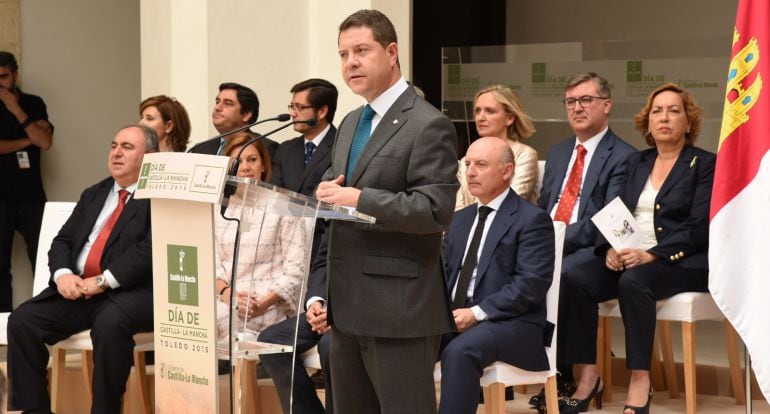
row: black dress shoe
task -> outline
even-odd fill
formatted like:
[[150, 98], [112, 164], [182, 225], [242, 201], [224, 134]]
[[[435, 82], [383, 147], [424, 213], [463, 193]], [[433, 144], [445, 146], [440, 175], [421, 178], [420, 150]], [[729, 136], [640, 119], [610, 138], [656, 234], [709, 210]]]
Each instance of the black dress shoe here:
[[[557, 395], [559, 398], [564, 397], [568, 398], [572, 396], [576, 389], [576, 385], [572, 382], [562, 381], [560, 376], [557, 375]], [[531, 397], [528, 404], [534, 408], [545, 404], [545, 391], [542, 387], [539, 393]]]
[[627, 409], [631, 409], [635, 414], [649, 414], [651, 401], [653, 394], [653, 389], [651, 385], [650, 387], [647, 401], [644, 406], [640, 407], [625, 405], [623, 411], [624, 413]]

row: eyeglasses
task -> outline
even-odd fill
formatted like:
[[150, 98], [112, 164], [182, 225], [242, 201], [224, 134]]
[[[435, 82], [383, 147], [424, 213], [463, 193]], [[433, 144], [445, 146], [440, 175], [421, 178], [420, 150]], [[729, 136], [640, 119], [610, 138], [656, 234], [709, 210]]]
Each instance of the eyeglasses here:
[[305, 110], [306, 109], [314, 107], [312, 105], [292, 104], [288, 104], [287, 107], [289, 111], [295, 111], [300, 112]]
[[610, 99], [607, 97], [585, 95], [578, 98], [569, 98], [562, 100], [562, 104], [563, 103], [567, 109], [574, 109], [577, 103], [584, 108], [591, 105], [594, 100], [603, 100]]

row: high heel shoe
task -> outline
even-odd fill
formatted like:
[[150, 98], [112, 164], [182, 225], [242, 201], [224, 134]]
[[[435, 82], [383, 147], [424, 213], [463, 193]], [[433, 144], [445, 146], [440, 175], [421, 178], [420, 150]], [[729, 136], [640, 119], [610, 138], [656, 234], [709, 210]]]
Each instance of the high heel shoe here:
[[641, 407], [632, 406], [628, 405], [624, 405], [623, 414], [626, 410], [631, 409], [634, 414], [649, 414], [651, 401], [653, 394], [653, 389], [651, 385], [650, 387], [647, 401], [645, 405]]
[[[560, 396], [559, 399], [559, 412], [563, 414], [575, 414], [587, 411], [590, 403], [592, 399], [595, 400], [596, 409], [602, 409], [602, 400], [604, 388], [601, 383], [601, 379], [597, 378], [595, 386], [587, 398], [581, 400]], [[539, 413], [545, 412], [545, 403], [537, 407]], [[601, 389], [598, 388], [602, 385]]]

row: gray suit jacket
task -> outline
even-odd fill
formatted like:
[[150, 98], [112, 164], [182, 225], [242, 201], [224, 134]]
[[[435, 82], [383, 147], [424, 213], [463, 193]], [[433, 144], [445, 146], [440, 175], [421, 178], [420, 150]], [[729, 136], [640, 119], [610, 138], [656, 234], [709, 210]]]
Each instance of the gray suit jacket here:
[[[636, 149], [615, 135], [609, 128], [598, 146], [588, 167], [581, 191], [579, 200], [577, 221], [567, 227], [565, 238], [564, 255], [570, 254], [579, 249], [595, 245], [597, 239], [598, 231], [590, 218], [610, 201], [619, 193], [624, 171], [623, 162], [629, 154], [635, 153]], [[538, 205], [550, 213], [557, 201], [563, 180], [568, 173], [567, 169], [574, 148], [575, 137], [573, 136], [551, 147], [547, 158], [542, 187]]]
[[[453, 325], [444, 284], [441, 251], [442, 232], [448, 227], [452, 216], [458, 184], [456, 177], [457, 163], [455, 130], [449, 119], [418, 96], [410, 86], [396, 101], [380, 121], [360, 157], [351, 177], [346, 177], [347, 185], [361, 189], [357, 210], [377, 218], [376, 224], [368, 225], [333, 220], [329, 229], [328, 276], [328, 301], [330, 322], [342, 331], [356, 335], [401, 338], [430, 336], [449, 332]], [[330, 167], [323, 180], [333, 179], [346, 172], [351, 143], [363, 108], [358, 108], [347, 115], [340, 125]]]

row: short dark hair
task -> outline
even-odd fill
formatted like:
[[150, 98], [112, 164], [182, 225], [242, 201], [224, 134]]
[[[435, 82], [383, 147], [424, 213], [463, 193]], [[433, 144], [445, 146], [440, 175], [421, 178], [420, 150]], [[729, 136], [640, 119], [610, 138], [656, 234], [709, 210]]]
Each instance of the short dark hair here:
[[17, 61], [15, 57], [11, 52], [5, 51], [0, 51], [0, 67], [9, 67], [10, 71], [14, 73], [18, 71], [18, 65]]
[[319, 109], [323, 106], [327, 106], [328, 110], [326, 117], [329, 123], [333, 122], [334, 115], [336, 111], [338, 95], [338, 90], [333, 84], [326, 80], [318, 78], [312, 78], [298, 83], [293, 86], [290, 91], [292, 94], [308, 90], [308, 101], [313, 108]]
[[611, 91], [609, 83], [606, 79], [593, 72], [586, 72], [580, 73], [574, 75], [570, 78], [565, 86], [565, 91], [585, 82], [594, 80], [597, 86], [599, 95], [602, 97], [611, 98]]
[[248, 121], [248, 123], [253, 123], [258, 119], [259, 111], [259, 101], [256, 93], [251, 89], [243, 85], [233, 82], [226, 82], [219, 85], [219, 90], [220, 92], [226, 89], [235, 90], [238, 101], [241, 106], [241, 114], [244, 114], [250, 111], [252, 115]]
[[371, 29], [374, 40], [381, 44], [384, 49], [391, 43], [398, 43], [396, 31], [394, 26], [387, 16], [377, 10], [362, 9], [350, 15], [340, 24], [339, 29], [340, 33], [348, 29], [353, 28], [366, 27]]

